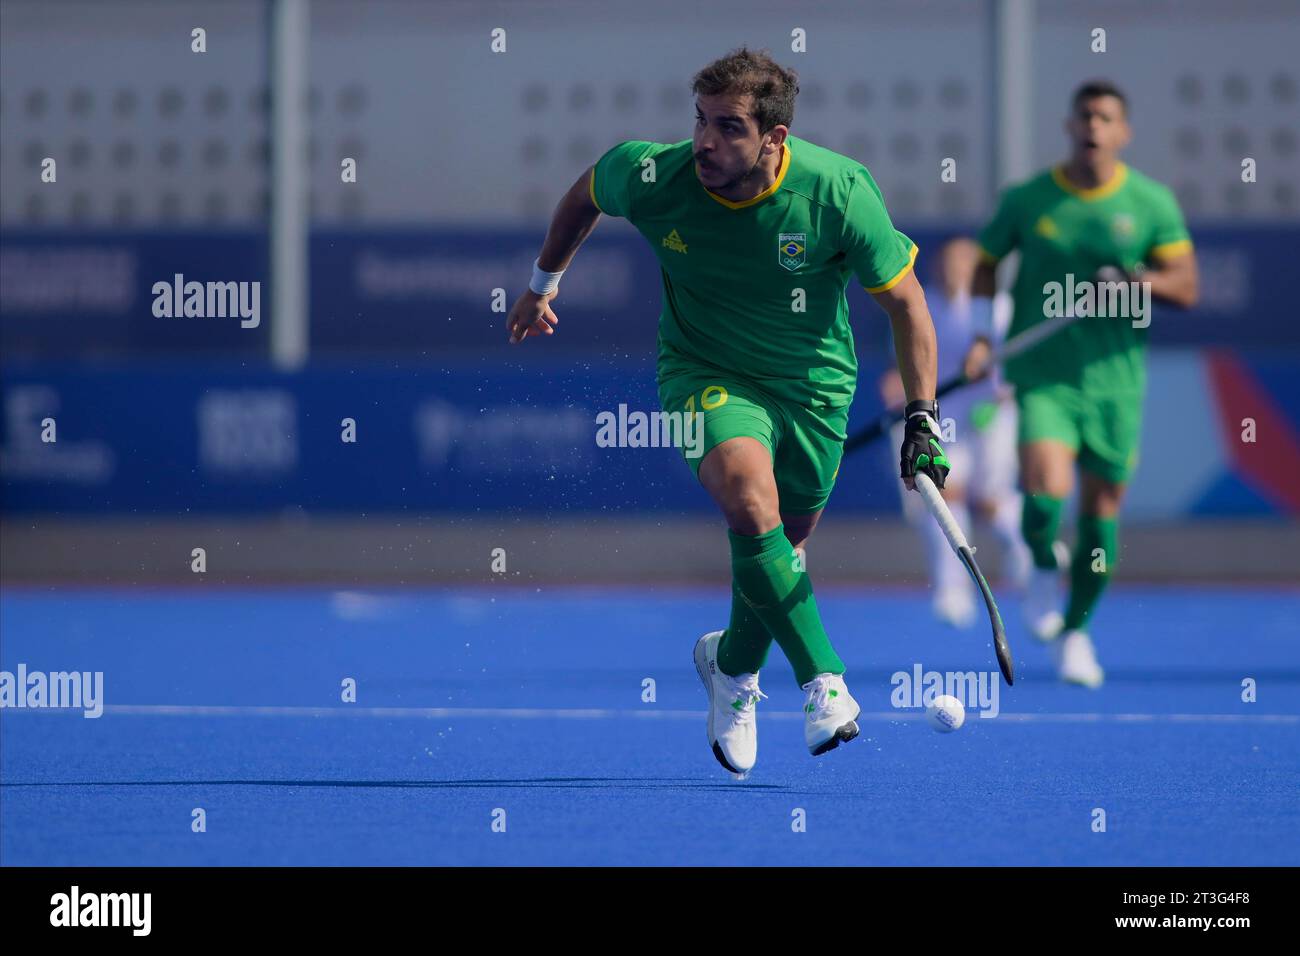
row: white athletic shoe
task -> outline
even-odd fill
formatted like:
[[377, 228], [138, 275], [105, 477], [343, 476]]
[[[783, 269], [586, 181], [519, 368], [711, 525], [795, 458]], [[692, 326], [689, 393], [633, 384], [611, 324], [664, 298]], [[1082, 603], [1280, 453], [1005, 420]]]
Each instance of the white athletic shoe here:
[[1057, 562], [1058, 568], [1064, 571], [1069, 571], [1072, 561], [1072, 556], [1069, 546], [1063, 541], [1059, 539], [1053, 542], [1052, 550]]
[[977, 609], [971, 587], [946, 587], [936, 592], [932, 602], [932, 609], [935, 616], [939, 621], [960, 629], [971, 628], [976, 621]]
[[1097, 661], [1093, 645], [1086, 632], [1079, 630], [1071, 630], [1062, 635], [1053, 645], [1059, 676], [1064, 681], [1093, 689], [1100, 687], [1104, 679], [1104, 672]]
[[1023, 594], [1027, 587], [1028, 581], [1034, 567], [1031, 554], [1021, 538], [1017, 537], [1003, 548], [1003, 577], [1009, 587]]
[[848, 742], [858, 735], [859, 728], [856, 722], [861, 709], [849, 693], [844, 681], [840, 675], [826, 673], [819, 675], [802, 687], [808, 694], [805, 706], [805, 739], [812, 755], [817, 756], [837, 747], [840, 742]]
[[766, 697], [759, 688], [757, 672], [735, 676], [725, 675], [717, 666], [717, 653], [723, 631], [715, 631], [706, 634], [697, 641], [694, 651], [694, 662], [709, 699], [708, 722], [708, 738], [715, 757], [736, 779], [745, 779], [756, 762], [757, 740], [755, 715], [757, 702]]
[[1025, 590], [1023, 611], [1026, 623], [1032, 634], [1040, 641], [1049, 642], [1059, 636], [1064, 623], [1064, 617], [1061, 610], [1063, 603], [1062, 572], [1058, 569], [1041, 569], [1035, 566], [1030, 572]]

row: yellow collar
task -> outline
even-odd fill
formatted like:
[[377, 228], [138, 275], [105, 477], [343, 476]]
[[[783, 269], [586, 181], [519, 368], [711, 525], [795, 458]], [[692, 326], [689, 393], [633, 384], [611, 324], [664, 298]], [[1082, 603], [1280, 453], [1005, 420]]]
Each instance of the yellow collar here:
[[1080, 188], [1069, 181], [1065, 174], [1063, 165], [1059, 165], [1052, 168], [1052, 176], [1055, 183], [1064, 191], [1086, 201], [1099, 200], [1115, 193], [1126, 181], [1128, 173], [1128, 167], [1123, 163], [1119, 161], [1111, 178], [1106, 182], [1092, 188]]
[[[738, 202], [727, 199], [703, 187], [707, 195], [728, 208], [733, 209], [739, 209], [749, 207], [762, 201], [774, 194], [780, 187], [785, 177], [789, 167], [791, 156], [791, 151], [787, 141], [783, 146], [783, 154], [781, 164], [773, 184], [756, 196]], [[696, 174], [698, 179], [698, 170], [694, 169]]]

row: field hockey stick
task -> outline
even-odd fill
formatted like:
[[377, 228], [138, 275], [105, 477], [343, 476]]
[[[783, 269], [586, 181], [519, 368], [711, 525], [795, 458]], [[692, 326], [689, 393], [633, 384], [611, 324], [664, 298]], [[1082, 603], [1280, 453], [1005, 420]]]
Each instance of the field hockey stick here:
[[[1061, 315], [1037, 324], [1003, 343], [1001, 347], [994, 350], [986, 369], [1022, 354], [1063, 329], [1077, 320], [1078, 315]], [[843, 453], [848, 454], [874, 441], [886, 433], [898, 421], [902, 420], [904, 414], [902, 408], [892, 408], [884, 411], [874, 420], [846, 440]], [[940, 398], [955, 390], [973, 383], [976, 379], [968, 378], [963, 371], [937, 386], [935, 398]]]
[[992, 626], [993, 642], [1000, 669], [1007, 684], [1011, 686], [1014, 680], [1013, 663], [1002, 620], [991, 589], [974, 558], [974, 552], [931, 479], [924, 473], [918, 472], [914, 477], [916, 487], [931, 514], [939, 525], [949, 543], [982, 593]]

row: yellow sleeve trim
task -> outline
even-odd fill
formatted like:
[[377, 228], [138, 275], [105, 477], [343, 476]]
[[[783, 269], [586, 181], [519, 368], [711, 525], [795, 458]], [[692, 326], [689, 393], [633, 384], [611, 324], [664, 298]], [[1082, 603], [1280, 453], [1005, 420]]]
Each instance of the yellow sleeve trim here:
[[595, 167], [593, 164], [589, 181], [589, 190], [591, 201], [601, 213], [604, 213], [596, 199], [595, 190]]
[[1000, 257], [994, 255], [982, 246], [977, 245], [980, 259], [982, 263], [986, 264], [995, 265], [1000, 261]]
[[1192, 252], [1192, 243], [1190, 239], [1184, 239], [1154, 246], [1150, 251], [1149, 255], [1159, 258], [1172, 258]]
[[872, 294], [876, 294], [887, 291], [897, 285], [913, 268], [915, 260], [919, 251], [919, 247], [913, 242], [908, 263], [894, 276], [884, 284], [874, 287], [864, 287], [867, 292]]

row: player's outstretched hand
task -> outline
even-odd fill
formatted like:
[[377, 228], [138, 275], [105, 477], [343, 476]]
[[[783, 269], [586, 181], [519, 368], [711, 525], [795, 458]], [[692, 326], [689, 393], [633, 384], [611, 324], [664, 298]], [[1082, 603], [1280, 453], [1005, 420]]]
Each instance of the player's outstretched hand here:
[[907, 418], [901, 450], [901, 476], [908, 490], [915, 490], [914, 476], [919, 472], [926, 474], [938, 488], [942, 489], [950, 469], [950, 464], [939, 441], [938, 423], [929, 414], [917, 413]]
[[985, 338], [976, 338], [969, 349], [963, 361], [963, 374], [968, 382], [975, 382], [984, 378], [990, 370], [992, 354], [990, 343]]
[[555, 293], [542, 296], [527, 289], [515, 303], [508, 314], [506, 323], [510, 344], [516, 344], [528, 336], [553, 334], [559, 320], [548, 304], [556, 297]]

